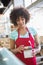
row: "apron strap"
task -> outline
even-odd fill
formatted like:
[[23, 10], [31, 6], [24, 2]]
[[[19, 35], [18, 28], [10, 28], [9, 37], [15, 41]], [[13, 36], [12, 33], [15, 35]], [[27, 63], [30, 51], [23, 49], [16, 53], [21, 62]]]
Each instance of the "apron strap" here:
[[[29, 31], [27, 27], [25, 28], [27, 29], [29, 36], [30, 39], [31, 37], [34, 42], [34, 39]], [[32, 45], [32, 51], [34, 49], [31, 41], [30, 42], [31, 47]]]
[[27, 27], [26, 26], [26, 30], [28, 31], [29, 37], [31, 35]]
[[[26, 30], [28, 31], [29, 38], [31, 34], [30, 33], [27, 27], [26, 26]], [[20, 33], [18, 28], [18, 39], [20, 37]]]

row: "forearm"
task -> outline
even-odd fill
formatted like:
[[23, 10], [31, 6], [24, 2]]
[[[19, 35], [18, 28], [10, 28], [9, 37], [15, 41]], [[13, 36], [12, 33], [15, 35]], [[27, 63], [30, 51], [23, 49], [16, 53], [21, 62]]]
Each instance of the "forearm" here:
[[11, 53], [12, 51], [15, 55], [18, 51], [18, 49], [16, 47], [15, 49], [11, 49]]
[[34, 50], [35, 54], [40, 53], [41, 47], [40, 43]]
[[39, 53], [40, 53], [41, 48], [39, 36], [37, 35], [34, 36], [35, 42], [35, 49], [34, 50], [36, 54]]

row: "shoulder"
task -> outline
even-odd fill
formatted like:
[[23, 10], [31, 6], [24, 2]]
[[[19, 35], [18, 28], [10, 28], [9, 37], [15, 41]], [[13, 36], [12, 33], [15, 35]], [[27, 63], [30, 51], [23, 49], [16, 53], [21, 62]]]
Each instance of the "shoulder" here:
[[17, 30], [12, 31], [9, 35], [9, 38], [15, 40], [15, 39], [18, 35], [18, 34]]
[[29, 31], [33, 36], [37, 34], [37, 32], [35, 28], [31, 27], [28, 28]]

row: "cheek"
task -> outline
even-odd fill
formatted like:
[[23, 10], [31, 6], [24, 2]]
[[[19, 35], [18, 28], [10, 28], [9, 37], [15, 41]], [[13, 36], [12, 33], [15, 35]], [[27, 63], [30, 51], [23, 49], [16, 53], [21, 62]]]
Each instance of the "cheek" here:
[[19, 22], [17, 22], [17, 25], [19, 25]]
[[18, 27], [20, 26], [20, 23], [17, 23]]
[[23, 24], [25, 24], [25, 21], [23, 21]]
[[24, 20], [24, 24], [26, 22], [25, 18]]

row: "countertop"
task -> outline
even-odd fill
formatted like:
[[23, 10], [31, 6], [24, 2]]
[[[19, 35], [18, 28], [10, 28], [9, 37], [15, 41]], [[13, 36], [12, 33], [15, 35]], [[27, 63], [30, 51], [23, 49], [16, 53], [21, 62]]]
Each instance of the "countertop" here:
[[[12, 52], [7, 49], [8, 48], [2, 47], [4, 48], [0, 48], [0, 65], [26, 65], [23, 63], [18, 59], [17, 58]], [[43, 56], [38, 56], [37, 58], [36, 56], [37, 62], [37, 63], [41, 63], [41, 58], [43, 58]], [[43, 65], [43, 60], [42, 63]]]
[[18, 58], [17, 60], [16, 56], [11, 53], [7, 48], [3, 47], [4, 48], [0, 48], [0, 65], [24, 65], [24, 63], [22, 63]]

